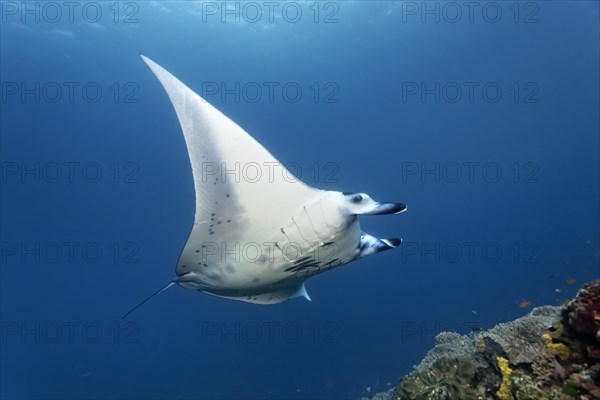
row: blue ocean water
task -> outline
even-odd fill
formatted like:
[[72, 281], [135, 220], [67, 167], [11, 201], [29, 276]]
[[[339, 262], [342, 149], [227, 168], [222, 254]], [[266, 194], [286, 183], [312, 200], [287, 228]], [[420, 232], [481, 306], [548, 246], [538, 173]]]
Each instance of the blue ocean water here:
[[[0, 2], [1, 146], [1, 316], [0, 397], [10, 399], [158, 398], [162, 399], [351, 399], [389, 389], [423, 357], [441, 330], [465, 333], [524, 315], [535, 305], [556, 304], [575, 295], [578, 285], [600, 276], [599, 167], [599, 19], [597, 2], [402, 2], [398, 1], [294, 2]], [[137, 54], [150, 56], [248, 131], [305, 182], [322, 189], [365, 192], [377, 200], [406, 202], [409, 211], [401, 215], [362, 217], [363, 230], [379, 237], [403, 237], [401, 248], [359, 260], [307, 281], [311, 302], [297, 298], [278, 305], [263, 306], [225, 300], [177, 288], [167, 290], [123, 321], [120, 315], [173, 278], [175, 265], [194, 218], [194, 194], [189, 160], [177, 118], [163, 89]]]

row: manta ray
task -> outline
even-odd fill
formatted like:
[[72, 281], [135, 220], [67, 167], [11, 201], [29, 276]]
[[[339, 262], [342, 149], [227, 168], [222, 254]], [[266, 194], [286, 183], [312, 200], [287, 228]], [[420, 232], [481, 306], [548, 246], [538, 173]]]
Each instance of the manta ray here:
[[195, 214], [192, 228], [176, 266], [176, 277], [168, 284], [127, 313], [124, 317], [154, 296], [175, 284], [187, 288], [224, 298], [259, 304], [273, 304], [301, 296], [309, 299], [304, 283], [308, 278], [366, 256], [398, 247], [402, 242], [400, 238], [379, 239], [362, 231], [358, 217], [364, 215], [400, 214], [408, 208], [403, 203], [384, 203], [375, 201], [365, 193], [328, 191], [311, 187], [297, 178], [264, 147], [242, 128], [152, 60], [139, 54], [163, 86], [176, 112], [184, 137], [192, 170], [195, 192]]

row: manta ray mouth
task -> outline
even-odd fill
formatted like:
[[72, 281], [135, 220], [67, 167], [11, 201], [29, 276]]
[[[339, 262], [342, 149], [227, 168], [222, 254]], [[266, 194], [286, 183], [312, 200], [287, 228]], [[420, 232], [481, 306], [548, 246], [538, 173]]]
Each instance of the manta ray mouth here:
[[367, 215], [379, 215], [398, 214], [406, 211], [407, 207], [404, 203], [377, 203], [377, 205], [371, 210], [362, 214]]

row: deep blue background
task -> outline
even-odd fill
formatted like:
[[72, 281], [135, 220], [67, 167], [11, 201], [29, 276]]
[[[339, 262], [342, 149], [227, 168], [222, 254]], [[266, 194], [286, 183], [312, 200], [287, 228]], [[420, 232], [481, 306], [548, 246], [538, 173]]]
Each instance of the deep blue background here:
[[[503, 14], [498, 23], [486, 21], [478, 8], [471, 23], [464, 14], [458, 23], [409, 15], [401, 2], [338, 2], [337, 23], [315, 23], [310, 3], [302, 3], [303, 17], [297, 24], [284, 21], [279, 7], [275, 23], [221, 22], [219, 16], [203, 16], [201, 3], [138, 3], [135, 23], [115, 23], [108, 2], [98, 23], [87, 23], [77, 13], [75, 20], [52, 23], [7, 14], [4, 1], [0, 42], [2, 92], [1, 133], [2, 182], [0, 231], [2, 236], [0, 397], [15, 398], [352, 398], [386, 389], [423, 357], [439, 330], [467, 331], [524, 315], [521, 301], [555, 305], [574, 295], [579, 284], [599, 276], [599, 19], [597, 2], [566, 2], [520, 3], [518, 22], [514, 22], [514, 2], [499, 2]], [[194, 201], [191, 172], [183, 138], [174, 112], [163, 89], [137, 55], [142, 51], [198, 92], [204, 83], [297, 82], [305, 91], [300, 102], [290, 103], [277, 92], [274, 102], [210, 98], [211, 102], [252, 134], [282, 161], [301, 164], [306, 182], [325, 189], [366, 192], [377, 200], [403, 201], [410, 209], [401, 216], [363, 218], [364, 230], [380, 237], [403, 236], [405, 247], [355, 262], [307, 282], [312, 303], [299, 299], [268, 307], [222, 300], [174, 287], [121, 322], [119, 315], [174, 277], [174, 267], [191, 225]], [[490, 103], [477, 90], [473, 103], [464, 97], [455, 103], [414, 96], [402, 101], [403, 83], [496, 82], [503, 90], [501, 101]], [[104, 175], [98, 183], [87, 183], [77, 173], [73, 183], [6, 175], [9, 167], [63, 162], [98, 163]], [[100, 263], [85, 262], [78, 251], [74, 263], [63, 257], [56, 263], [8, 254], [6, 246], [30, 247], [57, 242], [97, 243], [104, 251]], [[104, 90], [100, 102], [87, 102], [77, 89], [73, 103], [64, 96], [56, 103], [6, 93], [11, 83], [36, 85], [95, 82]], [[486, 182], [478, 168], [471, 183], [465, 175], [457, 182], [405, 174], [409, 165], [499, 164], [503, 177], [496, 183]], [[253, 344], [248, 336], [203, 336], [203, 330], [224, 325], [232, 332], [262, 326], [262, 337]], [[336, 104], [312, 100], [309, 88], [315, 82], [337, 84]], [[465, 249], [466, 241], [478, 244], [472, 261], [464, 254], [454, 263], [449, 252], [421, 256], [423, 248]], [[138, 167], [134, 183], [114, 182], [110, 165], [132, 162]], [[536, 103], [514, 102], [510, 86], [534, 82]], [[115, 102], [109, 86], [133, 82], [137, 103], [124, 103], [123, 93]], [[336, 164], [335, 182], [314, 181], [311, 165]], [[515, 181], [511, 165], [535, 165], [534, 182]], [[111, 247], [116, 242], [123, 252], [131, 242], [138, 248], [134, 262], [127, 264], [123, 253], [114, 261]], [[491, 262], [480, 251], [489, 242], [503, 249], [499, 262]], [[281, 332], [285, 322], [303, 331], [296, 343]], [[96, 343], [81, 333], [84, 326], [101, 327], [102, 335]], [[62, 336], [52, 343], [54, 326], [61, 326]], [[266, 324], [275, 324], [273, 340], [268, 340]], [[320, 21], [333, 9], [321, 3]], [[75, 338], [69, 339], [67, 325], [74, 324]], [[522, 23], [532, 11], [534, 20]]]

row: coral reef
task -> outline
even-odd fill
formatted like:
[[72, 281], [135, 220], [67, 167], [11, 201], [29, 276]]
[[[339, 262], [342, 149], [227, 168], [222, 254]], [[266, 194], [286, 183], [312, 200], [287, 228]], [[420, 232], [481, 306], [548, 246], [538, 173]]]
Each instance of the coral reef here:
[[502, 377], [501, 385], [496, 394], [499, 399], [504, 400], [512, 400], [513, 398], [511, 391], [512, 383], [511, 378], [513, 370], [509, 366], [508, 360], [502, 357], [497, 357], [498, 364]]
[[542, 334], [542, 338], [548, 348], [558, 357], [563, 360], [567, 360], [570, 356], [570, 352], [569, 348], [562, 343], [554, 343], [549, 333]]
[[411, 376], [406, 379], [402, 388], [397, 391], [398, 395], [402, 398], [406, 398], [422, 400], [436, 400], [453, 399], [478, 400], [478, 395], [472, 388], [472, 382], [475, 372], [476, 366], [468, 357], [460, 357], [458, 358], [451, 358], [439, 359], [434, 363], [429, 371]]
[[583, 286], [579, 292], [575, 300], [569, 302], [563, 311], [563, 317], [569, 327], [579, 334], [586, 335], [597, 335], [600, 328], [600, 280]]
[[396, 400], [548, 400], [587, 400], [600, 399], [600, 279], [583, 286], [576, 297], [563, 308], [549, 306], [536, 308], [529, 314], [516, 320], [498, 325], [487, 331], [476, 332], [466, 335], [444, 332], [436, 336], [436, 345], [410, 374], [401, 379], [392, 397]]

